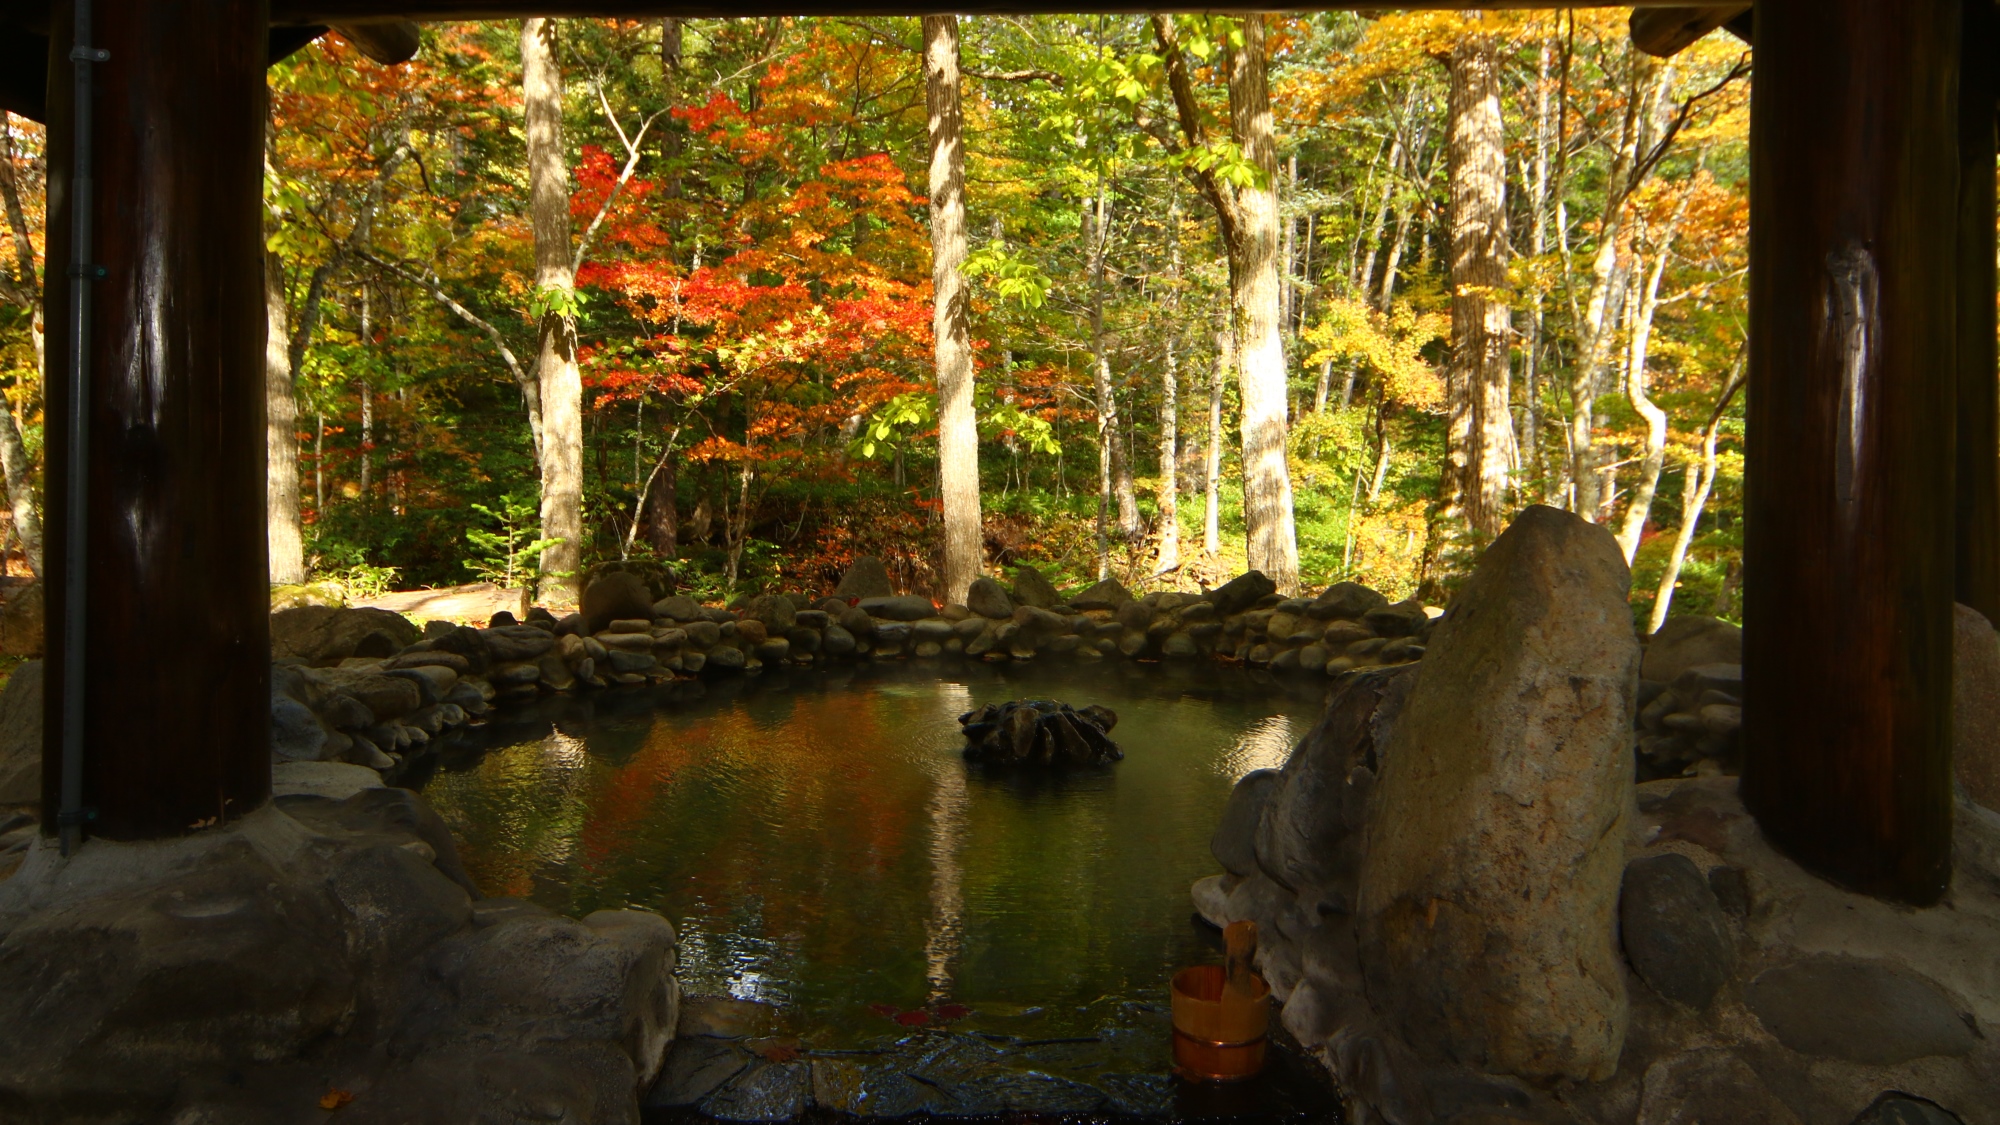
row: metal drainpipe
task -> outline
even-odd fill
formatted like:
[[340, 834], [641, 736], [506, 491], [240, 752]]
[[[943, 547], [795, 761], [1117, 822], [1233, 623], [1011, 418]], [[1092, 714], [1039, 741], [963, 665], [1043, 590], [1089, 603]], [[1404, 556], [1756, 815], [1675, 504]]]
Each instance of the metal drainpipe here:
[[74, 65], [72, 136], [71, 237], [69, 308], [68, 434], [64, 571], [62, 745], [58, 823], [61, 852], [67, 857], [78, 847], [88, 813], [83, 804], [84, 661], [86, 609], [88, 418], [88, 352], [91, 283], [105, 276], [104, 267], [92, 263], [92, 65], [108, 60], [108, 51], [92, 46], [91, 0], [74, 0], [74, 36], [69, 58]]

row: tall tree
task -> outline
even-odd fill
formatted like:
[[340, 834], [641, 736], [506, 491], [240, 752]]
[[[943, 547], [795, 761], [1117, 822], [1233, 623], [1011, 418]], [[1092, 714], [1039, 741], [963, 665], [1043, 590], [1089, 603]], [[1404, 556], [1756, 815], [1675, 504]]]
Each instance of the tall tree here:
[[267, 455], [267, 530], [269, 581], [274, 584], [296, 584], [306, 580], [300, 512], [300, 486], [297, 458], [297, 407], [282, 265], [276, 252], [267, 252], [265, 259], [265, 293], [267, 318], [266, 365]]
[[1182, 265], [1180, 235], [1181, 215], [1178, 194], [1170, 198], [1167, 222], [1169, 257], [1168, 293], [1165, 304], [1167, 328], [1164, 344], [1161, 376], [1160, 437], [1160, 483], [1158, 493], [1161, 527], [1157, 573], [1164, 574], [1179, 568], [1178, 463], [1178, 338]]
[[1471, 527], [1493, 536], [1502, 528], [1513, 436], [1509, 405], [1511, 312], [1503, 297], [1508, 252], [1506, 218], [1506, 170], [1498, 50], [1480, 12], [1466, 16], [1474, 28], [1458, 39], [1449, 58], [1450, 84], [1447, 155], [1450, 202], [1452, 348], [1450, 354], [1447, 495]]
[[929, 145], [929, 202], [933, 264], [935, 367], [937, 376], [940, 486], [944, 525], [944, 591], [947, 602], [964, 603], [969, 586], [981, 571], [982, 549], [977, 423], [974, 410], [974, 368], [969, 336], [969, 287], [963, 270], [968, 251], [965, 213], [963, 127], [960, 98], [959, 41], [956, 15], [923, 16], [924, 57]]
[[555, 601], [574, 597], [581, 557], [583, 458], [581, 381], [577, 358], [576, 301], [571, 241], [569, 180], [562, 133], [562, 78], [556, 55], [556, 23], [548, 18], [523, 20], [520, 41], [524, 111], [536, 265], [534, 307], [538, 320], [539, 346], [537, 376], [543, 431], [541, 455], [541, 536], [557, 541], [540, 555], [541, 597]]
[[[1240, 20], [1241, 43], [1227, 50], [1230, 136], [1255, 175], [1240, 183], [1224, 179], [1213, 161], [1191, 161], [1184, 166], [1215, 210], [1228, 257], [1241, 403], [1243, 502], [1249, 566], [1264, 572], [1286, 593], [1296, 591], [1299, 578], [1292, 495], [1286, 458], [1288, 407], [1286, 361], [1281, 331], [1276, 147], [1267, 80], [1266, 40], [1262, 14], [1251, 14]], [[1189, 149], [1208, 150], [1207, 130], [1172, 17], [1156, 13], [1151, 21], [1162, 52], [1183, 136]]]
[[[0, 273], [0, 287], [8, 291], [8, 296], [27, 310], [37, 369], [44, 363], [42, 292], [21, 194], [15, 177], [12, 115], [0, 110], [0, 138], [6, 143], [0, 149], [0, 193], [4, 198], [10, 241], [14, 249], [13, 278]], [[15, 532], [32, 571], [39, 576], [42, 564], [42, 533], [33, 493], [33, 464], [13, 414], [0, 402], [0, 468], [3, 472]]]

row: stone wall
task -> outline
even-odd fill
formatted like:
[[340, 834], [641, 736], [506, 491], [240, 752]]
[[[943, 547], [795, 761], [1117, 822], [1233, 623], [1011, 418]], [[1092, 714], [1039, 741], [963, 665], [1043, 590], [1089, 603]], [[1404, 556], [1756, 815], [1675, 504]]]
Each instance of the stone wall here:
[[420, 628], [398, 614], [375, 608], [295, 607], [273, 614], [273, 754], [276, 761], [342, 761], [389, 771], [445, 730], [479, 719], [496, 705], [552, 694], [592, 691], [692, 677], [713, 678], [855, 661], [1154, 662], [1231, 661], [1293, 677], [1322, 677], [1419, 660], [1437, 612], [1413, 601], [1391, 604], [1379, 593], [1352, 583], [1337, 584], [1314, 598], [1283, 598], [1260, 572], [1252, 572], [1206, 594], [1154, 593], [1135, 598], [1113, 579], [1063, 597], [1031, 568], [1021, 566], [1011, 587], [988, 577], [973, 583], [966, 605], [938, 606], [921, 595], [893, 595], [878, 563], [859, 559], [834, 597], [771, 594], [742, 599], [730, 608], [704, 606], [683, 595], [655, 599], [638, 576], [614, 570], [586, 588], [579, 611], [561, 618], [534, 606], [521, 622], [501, 612], [484, 629], [433, 621]]

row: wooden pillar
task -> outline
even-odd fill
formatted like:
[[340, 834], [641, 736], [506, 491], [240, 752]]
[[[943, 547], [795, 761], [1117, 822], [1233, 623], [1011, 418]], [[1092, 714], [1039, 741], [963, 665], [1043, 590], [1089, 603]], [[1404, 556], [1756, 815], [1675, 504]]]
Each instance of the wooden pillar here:
[[1757, 72], [1752, 101], [1750, 325], [1746, 486], [1744, 799], [1775, 846], [1817, 874], [1853, 889], [1913, 904], [1935, 903], [1948, 883], [1950, 868], [1951, 631], [1954, 582], [1955, 310], [1957, 277], [1959, 0], [1759, 0], [1755, 28]]
[[266, 0], [95, 0], [93, 45], [110, 53], [94, 70], [95, 256], [102, 280], [74, 280], [70, 253], [72, 122], [71, 8], [60, 2], [52, 15], [49, 116], [48, 367], [46, 472], [49, 635], [44, 761], [46, 825], [55, 822], [62, 728], [68, 441], [65, 384], [71, 350], [62, 318], [72, 285], [91, 285], [94, 305], [86, 353], [89, 359], [85, 665], [84, 806], [95, 811], [87, 832], [116, 839], [165, 838], [249, 812], [269, 797], [269, 663], [266, 571], [261, 180], [265, 119]]
[[1956, 599], [2000, 623], [2000, 342], [2000, 325], [1996, 325], [1996, 167], [1996, 100], [2000, 100], [2000, 83], [1996, 83], [1994, 50], [2000, 49], [2000, 25], [1993, 0], [1965, 0], [1960, 76], [1957, 343]]

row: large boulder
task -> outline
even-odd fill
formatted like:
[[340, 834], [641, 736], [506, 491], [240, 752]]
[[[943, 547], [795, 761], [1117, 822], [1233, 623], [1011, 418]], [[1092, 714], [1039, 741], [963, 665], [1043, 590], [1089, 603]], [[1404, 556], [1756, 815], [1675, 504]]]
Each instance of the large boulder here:
[[1703, 615], [1669, 618], [1646, 642], [1641, 672], [1642, 678], [1663, 683], [1672, 681], [1683, 671], [1691, 667], [1713, 664], [1740, 664], [1742, 657], [1742, 629], [1716, 618]]
[[1954, 717], [1954, 765], [1957, 778], [1971, 799], [1990, 809], [2000, 810], [2000, 635], [1983, 614], [1961, 603], [1955, 606], [1953, 665]]
[[1632, 728], [1640, 653], [1628, 609], [1629, 572], [1611, 532], [1554, 508], [1533, 505], [1489, 547], [1435, 631], [1418, 679], [1389, 739], [1370, 814], [1359, 880], [1358, 933], [1370, 997], [1425, 1055], [1534, 1079], [1605, 1080], [1615, 1071], [1627, 1028], [1628, 1001], [1614, 937], [1627, 813], [1633, 802]]
[[1277, 591], [1276, 583], [1260, 571], [1251, 570], [1210, 592], [1210, 600], [1216, 605], [1218, 615], [1225, 616], [1244, 611], [1252, 607], [1259, 601]]
[[585, 589], [579, 606], [588, 632], [595, 633], [604, 630], [616, 619], [650, 619], [653, 615], [653, 595], [638, 574], [620, 570], [608, 572], [597, 577]]
[[1113, 610], [1133, 600], [1131, 594], [1114, 578], [1107, 577], [1069, 599], [1069, 604], [1077, 610]]
[[1015, 611], [1015, 604], [1006, 587], [993, 578], [983, 576], [971, 582], [964, 605], [975, 614], [988, 619], [1010, 619]]
[[1012, 593], [1013, 600], [1019, 605], [1051, 610], [1062, 601], [1059, 592], [1038, 570], [1024, 563], [1016, 565]]
[[270, 618], [271, 654], [274, 659], [298, 659], [314, 665], [334, 665], [350, 657], [390, 657], [422, 638], [422, 629], [398, 613], [370, 607], [342, 608], [323, 606], [302, 606], [273, 613]]
[[41, 800], [42, 717], [43, 663], [38, 660], [23, 662], [13, 671], [0, 695], [0, 806], [35, 803]]
[[905, 595], [864, 598], [857, 607], [870, 616], [890, 621], [912, 622], [936, 615], [937, 607], [926, 597], [919, 595]]
[[880, 558], [873, 556], [860, 556], [851, 563], [836, 589], [835, 596], [844, 599], [860, 599], [891, 596], [894, 592], [885, 566]]
[[439, 817], [409, 791], [354, 784], [294, 791], [233, 824], [171, 841], [124, 844], [95, 839], [67, 861], [38, 844], [15, 877], [0, 884], [0, 1108], [0, 1118], [36, 1120], [230, 1122], [318, 1120], [316, 1102], [331, 1087], [356, 1093], [339, 1120], [638, 1122], [638, 1094], [658, 1070], [676, 1021], [673, 930], [658, 916], [604, 911], [577, 922], [511, 899], [478, 900]]
[[1358, 619], [1370, 611], [1389, 605], [1385, 595], [1358, 583], [1344, 581], [1328, 587], [1307, 607], [1306, 614], [1316, 619]]

